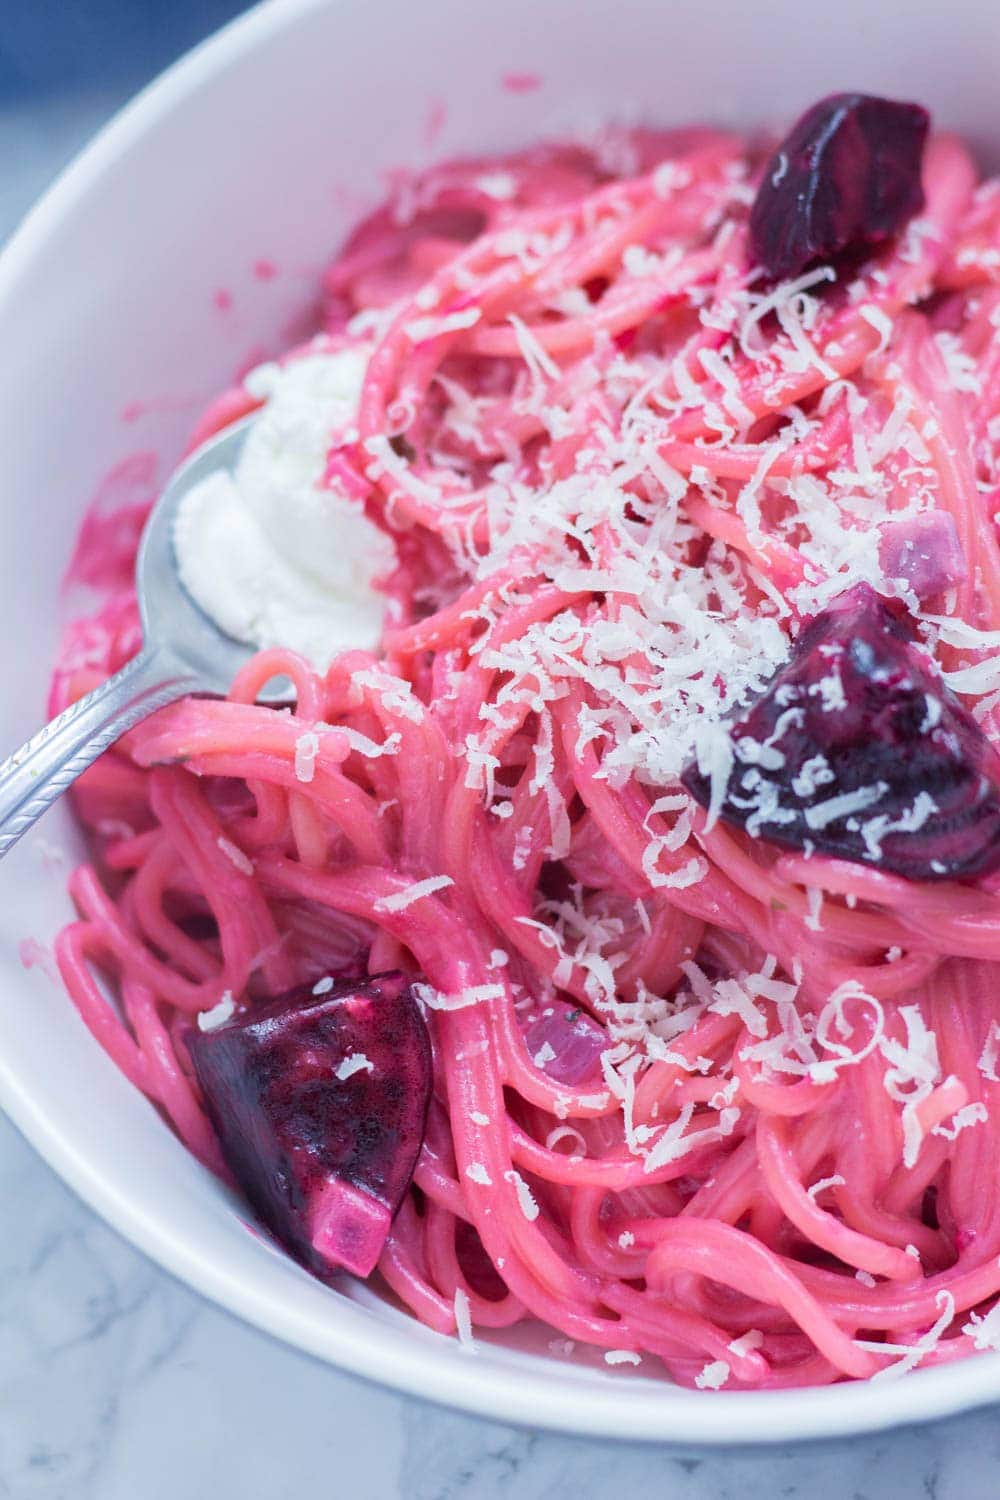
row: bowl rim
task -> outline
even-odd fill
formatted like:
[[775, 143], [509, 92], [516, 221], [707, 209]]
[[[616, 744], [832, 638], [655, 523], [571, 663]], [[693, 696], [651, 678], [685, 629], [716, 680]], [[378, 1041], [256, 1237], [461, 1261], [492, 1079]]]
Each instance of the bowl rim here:
[[[555, 1365], [505, 1372], [480, 1364], [454, 1340], [441, 1338], [439, 1348], [409, 1337], [404, 1328], [372, 1321], [361, 1339], [335, 1317], [321, 1325], [295, 1315], [286, 1293], [240, 1283], [174, 1228], [168, 1217], [143, 1212], [42, 1110], [29, 1084], [0, 1059], [0, 1105], [49, 1166], [110, 1226], [178, 1280], [265, 1333], [323, 1361], [387, 1387], [493, 1420], [593, 1437], [674, 1443], [684, 1447], [756, 1447], [812, 1439], [846, 1437], [953, 1415], [1000, 1399], [1000, 1354], [982, 1354], [871, 1386], [866, 1381], [778, 1392], [724, 1392], [693, 1394], [665, 1382], [629, 1379], [621, 1402], [610, 1402], [603, 1382], [563, 1382]], [[262, 0], [183, 55], [129, 101], [63, 169], [0, 250], [0, 316], [36, 252], [100, 180], [115, 169], [130, 147], [223, 71], [311, 12], [340, 7], [351, 0]]]

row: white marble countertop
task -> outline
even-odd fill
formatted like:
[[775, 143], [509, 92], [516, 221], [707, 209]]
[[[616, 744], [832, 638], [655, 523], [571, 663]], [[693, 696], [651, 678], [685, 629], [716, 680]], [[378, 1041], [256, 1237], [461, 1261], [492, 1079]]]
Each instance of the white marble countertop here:
[[586, 1442], [494, 1424], [440, 1410], [362, 1383], [270, 1341], [176, 1283], [108, 1229], [62, 1185], [6, 1122], [0, 1119], [0, 1494], [13, 1500], [269, 1500], [585, 1500], [615, 1493], [690, 1500], [993, 1500], [1000, 1492], [1000, 1426], [993, 1411], [868, 1440], [743, 1455], [681, 1455], [658, 1447]]
[[[582, 1500], [606, 1494], [668, 1495], [690, 1500], [778, 1500], [992, 1500], [1000, 1494], [1000, 1424], [991, 1410], [925, 1429], [855, 1442], [743, 1455], [682, 1456], [661, 1448], [591, 1443], [505, 1427], [435, 1409], [357, 1381], [272, 1342], [204, 1302], [148, 1262], [82, 1206], [0, 1117], [0, 1497], [29, 1500], [299, 1500]], [[0, 237], [115, 101], [106, 92], [0, 111]]]

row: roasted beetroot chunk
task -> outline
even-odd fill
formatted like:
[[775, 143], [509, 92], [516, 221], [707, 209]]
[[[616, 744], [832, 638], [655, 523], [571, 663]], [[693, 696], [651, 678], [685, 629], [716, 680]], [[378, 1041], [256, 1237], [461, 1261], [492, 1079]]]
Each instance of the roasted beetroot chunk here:
[[817, 103], [800, 118], [765, 168], [750, 216], [750, 244], [753, 257], [773, 279], [795, 277], [812, 263], [869, 248], [891, 238], [923, 205], [921, 159], [930, 119], [921, 106], [853, 93], [833, 95]]
[[375, 1267], [395, 1212], [411, 1180], [421, 1146], [431, 1088], [431, 1050], [424, 1020], [405, 976], [388, 972], [365, 981], [341, 980], [321, 996], [305, 985], [214, 1031], [192, 1034], [187, 1045], [228, 1165], [260, 1217], [293, 1254], [317, 1275], [327, 1276], [339, 1266], [365, 1277]]
[[[803, 630], [789, 660], [750, 709], [728, 727], [734, 757], [721, 810], [722, 819], [744, 826], [751, 835], [794, 848], [860, 862], [918, 881], [972, 878], [1000, 868], [1000, 761], [984, 734], [913, 643], [911, 632], [866, 583], [848, 590]], [[684, 785], [703, 806], [710, 805], [711, 779], [692, 765], [683, 774]]]

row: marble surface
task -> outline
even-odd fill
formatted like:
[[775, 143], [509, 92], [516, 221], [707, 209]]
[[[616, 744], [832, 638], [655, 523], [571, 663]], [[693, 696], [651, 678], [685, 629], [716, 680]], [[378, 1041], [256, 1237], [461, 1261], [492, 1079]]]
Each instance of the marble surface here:
[[[144, 1259], [82, 1206], [0, 1117], [0, 1497], [25, 1500], [285, 1500], [307, 1495], [322, 1500], [577, 1500], [617, 1493], [709, 1500], [752, 1497], [822, 1500], [991, 1500], [1000, 1493], [1000, 1423], [995, 1412], [978, 1413], [937, 1426], [855, 1442], [741, 1456], [679, 1453], [651, 1447], [591, 1443], [509, 1428], [435, 1409], [359, 1382], [276, 1344], [207, 1304]], [[5, 108], [0, 100], [0, 236], [117, 100], [112, 89]]]
[[752, 1455], [682, 1454], [650, 1446], [584, 1442], [462, 1417], [364, 1384], [278, 1345], [207, 1304], [146, 1261], [73, 1197], [6, 1123], [0, 1120], [0, 1494], [18, 1500], [298, 1500], [583, 1500], [620, 1493], [702, 1500], [797, 1500], [992, 1500], [1000, 1491], [1000, 1424], [992, 1411], [935, 1426], [847, 1444], [816, 1445]]

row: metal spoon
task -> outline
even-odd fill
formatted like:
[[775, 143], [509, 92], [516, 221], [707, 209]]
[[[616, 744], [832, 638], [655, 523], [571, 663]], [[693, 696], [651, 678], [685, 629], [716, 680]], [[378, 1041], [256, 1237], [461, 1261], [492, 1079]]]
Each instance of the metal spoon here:
[[201, 446], [176, 470], [146, 522], [136, 562], [136, 584], [144, 644], [140, 653], [110, 679], [63, 711], [0, 765], [0, 854], [1, 858], [83, 771], [129, 729], [156, 710], [189, 693], [222, 695], [254, 649], [224, 634], [185, 591], [178, 574], [173, 537], [174, 523], [179, 503], [193, 485], [217, 469], [233, 469], [255, 415], [230, 426]]

